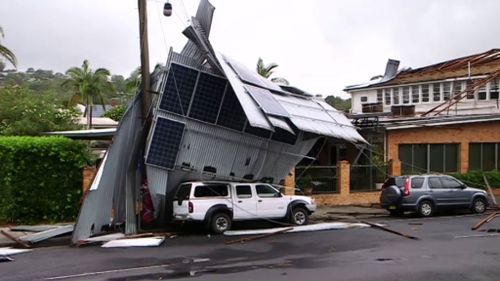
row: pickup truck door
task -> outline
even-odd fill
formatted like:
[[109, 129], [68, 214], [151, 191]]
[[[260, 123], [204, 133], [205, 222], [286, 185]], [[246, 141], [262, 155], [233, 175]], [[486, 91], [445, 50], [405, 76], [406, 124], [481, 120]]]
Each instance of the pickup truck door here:
[[257, 218], [257, 202], [256, 195], [253, 191], [250, 185], [236, 185], [233, 200], [234, 204], [233, 211], [233, 219], [236, 220]]
[[267, 184], [256, 184], [255, 188], [257, 196], [257, 215], [262, 218], [280, 218], [286, 216], [287, 209], [289, 201], [288, 199], [283, 197], [280, 192], [271, 186]]

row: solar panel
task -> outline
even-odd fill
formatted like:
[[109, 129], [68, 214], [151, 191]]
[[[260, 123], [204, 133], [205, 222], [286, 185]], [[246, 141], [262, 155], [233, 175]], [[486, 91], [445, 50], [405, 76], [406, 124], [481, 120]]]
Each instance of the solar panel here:
[[156, 122], [151, 142], [146, 161], [146, 163], [152, 165], [167, 169], [172, 169], [174, 168], [180, 145], [185, 125], [184, 123], [178, 122], [170, 119], [162, 118], [158, 118]]
[[166, 82], [160, 102], [160, 109], [176, 113], [185, 115], [187, 112], [197, 79], [198, 71], [192, 69], [184, 66], [172, 63], [170, 67]]
[[280, 103], [274, 98], [272, 94], [269, 90], [249, 85], [243, 86], [259, 105], [265, 113], [270, 114], [276, 115], [278, 116], [289, 117], [288, 113]]
[[235, 94], [232, 88], [229, 85], [226, 91], [217, 123], [219, 125], [240, 131], [242, 130], [246, 120], [245, 114], [240, 103]]
[[201, 73], [199, 77], [197, 86], [190, 111], [189, 116], [196, 119], [212, 123], [216, 122], [217, 117], [224, 92], [227, 83], [225, 79], [205, 73]]
[[257, 85], [262, 87], [267, 88], [278, 91], [282, 91], [280, 87], [276, 84], [275, 84], [270, 81], [266, 81], [266, 79], [260, 76], [255, 72], [252, 71], [245, 66], [238, 62], [225, 56], [224, 57], [224, 58], [231, 66], [237, 74], [241, 80]]

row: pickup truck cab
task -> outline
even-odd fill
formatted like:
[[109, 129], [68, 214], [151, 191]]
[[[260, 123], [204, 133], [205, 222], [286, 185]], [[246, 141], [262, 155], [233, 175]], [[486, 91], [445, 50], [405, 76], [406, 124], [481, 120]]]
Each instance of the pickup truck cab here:
[[187, 182], [180, 185], [175, 195], [173, 205], [173, 215], [175, 221], [192, 221], [203, 222], [208, 229], [214, 233], [222, 233], [230, 228], [232, 221], [238, 221], [262, 219], [286, 219], [291, 223], [297, 225], [304, 225], [308, 223], [308, 218], [317, 208], [312, 198], [305, 196], [292, 196], [284, 195], [271, 185], [266, 183], [226, 182], [205, 181], [203, 182]]

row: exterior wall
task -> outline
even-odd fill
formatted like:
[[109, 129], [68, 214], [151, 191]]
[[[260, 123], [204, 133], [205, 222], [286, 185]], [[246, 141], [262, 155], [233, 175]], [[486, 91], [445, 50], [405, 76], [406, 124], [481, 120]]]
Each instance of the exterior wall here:
[[[350, 92], [352, 98], [351, 99], [351, 112], [354, 113], [362, 113], [362, 104], [369, 103], [376, 103], [377, 101], [377, 94], [376, 90], [361, 90], [354, 92]], [[361, 98], [362, 96], [366, 96], [367, 97], [367, 101], [365, 102], [361, 102]]]
[[447, 125], [440, 127], [413, 128], [409, 129], [387, 131], [387, 149], [388, 159], [399, 160], [398, 144], [420, 144], [443, 143], [458, 143], [460, 152], [459, 159], [459, 170], [462, 174], [468, 171], [469, 157], [469, 143], [474, 142], [500, 142], [500, 122], [490, 122], [466, 124]]

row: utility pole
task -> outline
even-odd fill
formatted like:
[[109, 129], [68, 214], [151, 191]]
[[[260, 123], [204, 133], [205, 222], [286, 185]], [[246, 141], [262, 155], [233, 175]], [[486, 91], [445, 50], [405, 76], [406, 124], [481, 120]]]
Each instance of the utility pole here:
[[147, 11], [146, 0], [138, 0], [139, 21], [140, 35], [140, 43], [141, 65], [141, 76], [142, 92], [141, 105], [142, 117], [144, 121], [147, 117], [151, 102], [150, 84], [149, 61], [149, 53], [148, 36], [147, 15]]

